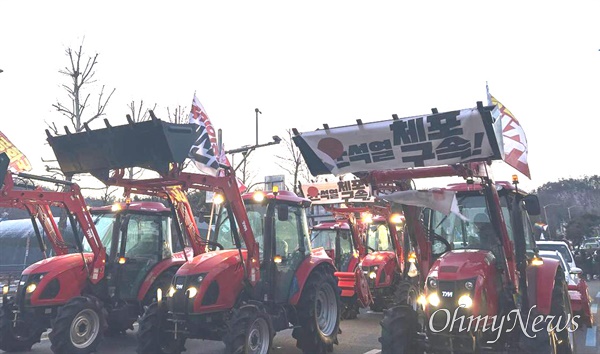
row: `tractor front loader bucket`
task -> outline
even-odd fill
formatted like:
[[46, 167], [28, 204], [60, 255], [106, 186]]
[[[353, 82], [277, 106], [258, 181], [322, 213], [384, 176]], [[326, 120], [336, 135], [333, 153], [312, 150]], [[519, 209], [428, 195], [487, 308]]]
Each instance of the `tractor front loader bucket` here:
[[0, 190], [3, 186], [5, 178], [8, 172], [8, 168], [10, 161], [9, 156], [5, 153], [1, 153], [0, 156]]
[[90, 173], [102, 181], [106, 181], [109, 177], [109, 170], [137, 167], [153, 170], [163, 175], [169, 172], [169, 163], [182, 163], [188, 155], [190, 149], [201, 133], [200, 126], [193, 124], [177, 124], [165, 122], [153, 117], [153, 120], [134, 123], [130, 118], [128, 125], [112, 126], [105, 120], [106, 128], [91, 130], [85, 125], [86, 130], [78, 133], [71, 133], [67, 130], [66, 135], [58, 136], [53, 136], [47, 131], [48, 141], [54, 151], [59, 164], [64, 174], [70, 176], [80, 173]]

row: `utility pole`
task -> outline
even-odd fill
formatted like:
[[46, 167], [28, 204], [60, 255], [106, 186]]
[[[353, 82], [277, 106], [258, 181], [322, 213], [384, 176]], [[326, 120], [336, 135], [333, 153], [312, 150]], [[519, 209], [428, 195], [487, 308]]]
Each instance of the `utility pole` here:
[[255, 108], [256, 122], [256, 144], [254, 145], [259, 145], [258, 130], [258, 115], [263, 113], [257, 108]]

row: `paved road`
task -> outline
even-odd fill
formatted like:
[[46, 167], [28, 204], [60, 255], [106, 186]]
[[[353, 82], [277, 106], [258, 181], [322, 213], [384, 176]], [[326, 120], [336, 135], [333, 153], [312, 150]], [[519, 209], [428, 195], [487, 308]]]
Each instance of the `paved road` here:
[[[358, 320], [344, 321], [341, 324], [342, 333], [339, 337], [341, 344], [335, 347], [335, 353], [354, 354], [376, 354], [380, 352], [380, 346], [378, 339], [380, 332], [379, 322], [382, 317], [382, 313], [373, 313], [369, 311], [363, 311]], [[600, 354], [600, 338], [598, 334], [598, 324], [600, 320], [598, 313], [598, 305], [600, 301], [600, 280], [588, 281], [590, 289], [590, 295], [593, 299], [593, 311], [595, 315], [595, 322], [592, 328], [580, 328], [575, 334], [577, 353], [584, 354]], [[99, 354], [106, 353], [122, 354], [135, 352], [136, 345], [135, 330], [123, 336], [106, 338], [99, 349]], [[190, 340], [186, 343], [187, 353], [222, 354], [224, 347], [221, 342]], [[295, 341], [291, 335], [291, 329], [277, 334], [274, 340], [273, 354], [301, 353], [295, 346]], [[41, 343], [37, 344], [30, 353], [39, 354], [51, 354], [49, 339], [43, 339]]]

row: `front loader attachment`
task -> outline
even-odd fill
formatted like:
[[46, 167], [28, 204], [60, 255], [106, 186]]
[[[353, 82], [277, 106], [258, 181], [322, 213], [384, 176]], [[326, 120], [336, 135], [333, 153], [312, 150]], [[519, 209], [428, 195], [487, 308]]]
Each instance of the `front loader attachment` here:
[[1, 153], [0, 156], [0, 189], [2, 188], [4, 184], [4, 180], [8, 172], [8, 168], [10, 161], [9, 156], [5, 153]]
[[194, 124], [177, 124], [165, 122], [153, 117], [153, 120], [134, 123], [130, 118], [128, 125], [112, 126], [105, 120], [106, 128], [91, 130], [86, 126], [86, 130], [78, 133], [71, 133], [67, 130], [66, 135], [60, 136], [53, 136], [47, 131], [48, 141], [54, 151], [61, 169], [65, 175], [70, 176], [80, 173], [90, 173], [100, 180], [105, 182], [109, 177], [109, 170], [137, 167], [153, 170], [164, 176], [168, 171], [170, 163], [183, 163], [188, 155], [190, 149], [201, 133], [199, 126]]

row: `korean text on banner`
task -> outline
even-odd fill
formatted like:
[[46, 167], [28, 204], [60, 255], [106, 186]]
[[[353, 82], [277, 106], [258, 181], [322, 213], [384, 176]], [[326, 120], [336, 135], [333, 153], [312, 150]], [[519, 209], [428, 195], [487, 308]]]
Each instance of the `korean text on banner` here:
[[29, 161], [25, 155], [11, 143], [7, 137], [0, 131], [0, 153], [5, 152], [10, 160], [9, 168], [11, 168], [16, 172], [31, 171], [31, 165]]
[[361, 203], [374, 201], [369, 184], [367, 184], [360, 180], [351, 180], [347, 181], [302, 184], [302, 191], [304, 195], [312, 201], [312, 204], [327, 204], [346, 203], [361, 202]]
[[404, 118], [332, 128], [299, 134], [294, 137], [294, 141], [302, 153], [312, 175], [331, 174], [337, 175], [354, 172], [445, 165], [502, 158], [494, 129], [491, 107], [477, 107], [442, 113]]

